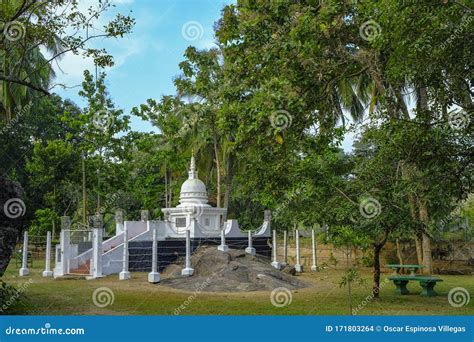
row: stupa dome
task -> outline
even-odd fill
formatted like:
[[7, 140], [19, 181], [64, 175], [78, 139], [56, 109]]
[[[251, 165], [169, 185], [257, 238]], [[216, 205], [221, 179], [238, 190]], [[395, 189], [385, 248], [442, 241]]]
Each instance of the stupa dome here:
[[198, 179], [195, 162], [194, 156], [192, 156], [190, 165], [190, 169], [188, 173], [188, 179], [182, 184], [180, 194], [180, 203], [177, 207], [187, 206], [192, 205], [207, 204], [208, 202], [207, 190], [205, 185], [202, 181]]

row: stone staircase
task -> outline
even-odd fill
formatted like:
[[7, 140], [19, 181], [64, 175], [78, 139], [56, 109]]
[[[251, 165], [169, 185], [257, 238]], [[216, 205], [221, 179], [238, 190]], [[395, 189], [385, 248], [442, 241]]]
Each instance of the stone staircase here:
[[91, 260], [87, 260], [84, 264], [81, 265], [77, 268], [72, 270], [71, 269], [69, 273], [71, 274], [80, 275], [90, 275], [90, 271], [91, 265], [90, 267]]

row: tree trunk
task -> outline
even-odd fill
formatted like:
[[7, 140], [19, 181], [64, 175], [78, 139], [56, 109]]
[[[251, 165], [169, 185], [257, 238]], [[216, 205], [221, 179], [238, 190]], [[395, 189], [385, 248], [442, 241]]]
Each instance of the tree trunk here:
[[380, 285], [380, 277], [381, 273], [380, 268], [380, 253], [383, 246], [384, 245], [378, 244], [377, 243], [374, 247], [374, 263], [373, 282], [372, 291], [374, 298], [378, 298], [379, 297]]
[[168, 197], [168, 172], [165, 166], [165, 174], [164, 172], [165, 180], [165, 207], [167, 208], [171, 207], [169, 206]]
[[[5, 210], [0, 210], [0, 277], [2, 277], [11, 259], [12, 254], [21, 232], [22, 216], [26, 210], [23, 206], [20, 213], [16, 210], [20, 208], [11, 206], [11, 211], [15, 216], [7, 216]], [[9, 180], [0, 174], [0, 198], [0, 203], [3, 209], [5, 203], [9, 200], [14, 199], [18, 199], [22, 196], [23, 190], [19, 184]]]
[[82, 213], [83, 219], [82, 217], [83, 229], [85, 229], [86, 228], [88, 224], [87, 219], [87, 203], [86, 182], [85, 161], [85, 157], [86, 156], [82, 155], [82, 204], [83, 208]]
[[[415, 231], [414, 237], [416, 249], [417, 259], [419, 265], [423, 265], [423, 250], [421, 240], [421, 238], [418, 231]], [[415, 198], [413, 194], [409, 194], [408, 196], [410, 209], [410, 213], [413, 221], [416, 222], [418, 221], [417, 212], [416, 214], [417, 209], [416, 202]]]
[[[232, 188], [232, 182], [234, 174], [233, 172], [234, 162], [234, 157], [232, 153], [229, 153], [227, 160], [226, 171], [226, 187], [224, 197], [224, 207], [229, 209], [229, 205]], [[227, 214], [225, 214], [224, 217], [224, 221], [228, 220], [227, 219]]]
[[56, 227], [55, 223], [56, 223], [54, 218], [53, 217], [52, 224], [52, 231], [51, 238], [53, 241], [55, 237]]
[[397, 237], [396, 242], [397, 257], [399, 261], [399, 264], [404, 264], [404, 262], [402, 254], [400, 242], [398, 238]]
[[172, 205], [172, 194], [173, 196], [172, 189], [172, 176], [170, 172], [168, 177], [169, 179], [169, 204], [171, 208]]
[[214, 149], [216, 164], [216, 174], [217, 192], [216, 205], [218, 208], [221, 207], [221, 168], [218, 150], [217, 142], [215, 140], [214, 142]]
[[415, 234], [415, 241], [418, 264], [420, 265], [423, 265], [423, 249], [421, 237], [419, 234]]
[[372, 293], [374, 297], [375, 298], [379, 298], [380, 286], [380, 277], [381, 273], [380, 268], [380, 254], [382, 249], [386, 243], [391, 229], [389, 228], [388, 227], [386, 231], [385, 229], [385, 234], [383, 240], [379, 243], [375, 243], [374, 246], [374, 263], [373, 282]]
[[348, 291], [349, 301], [350, 315], [353, 315], [353, 310], [352, 306], [353, 308], [352, 301], [352, 296], [351, 281], [349, 281], [348, 284]]
[[422, 237], [423, 259], [423, 265], [425, 266], [423, 270], [425, 274], [430, 274], [433, 272], [432, 263], [432, 259], [431, 240], [428, 234], [428, 211], [427, 206], [424, 200], [420, 202], [420, 208], [419, 212], [420, 216], [420, 221], [424, 224], [424, 229], [422, 233]]

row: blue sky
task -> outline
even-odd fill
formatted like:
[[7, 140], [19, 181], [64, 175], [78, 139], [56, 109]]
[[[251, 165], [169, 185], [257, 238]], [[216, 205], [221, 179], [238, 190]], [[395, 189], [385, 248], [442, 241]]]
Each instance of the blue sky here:
[[[95, 41], [94, 46], [104, 46], [115, 58], [116, 66], [104, 70], [107, 74], [107, 85], [112, 98], [118, 107], [123, 109], [126, 114], [131, 108], [145, 102], [149, 98], [157, 99], [164, 95], [176, 93], [172, 80], [179, 74], [178, 64], [184, 59], [183, 54], [186, 48], [191, 45], [201, 48], [208, 48], [214, 46], [214, 23], [220, 18], [221, 8], [233, 1], [215, 0], [114, 0], [116, 7], [108, 13], [106, 17], [100, 20], [104, 22], [117, 12], [125, 14], [131, 11], [136, 23], [132, 33], [121, 39]], [[63, 97], [71, 99], [80, 106], [84, 104], [78, 93], [82, 79], [82, 73], [84, 69], [95, 70], [92, 61], [70, 54], [59, 62], [60, 69], [56, 69], [57, 77], [56, 82], [63, 83], [72, 88], [65, 89], [55, 88], [56, 92]], [[131, 127], [135, 130], [146, 131], [153, 129], [148, 123], [142, 121], [138, 118], [133, 118]], [[94, 5], [98, 1], [81, 1], [81, 8], [86, 9], [89, 5]]]
[[[123, 109], [128, 114], [132, 107], [142, 104], [149, 98], [158, 99], [163, 95], [175, 94], [173, 80], [179, 73], [179, 63], [184, 59], [183, 54], [186, 48], [191, 45], [201, 49], [213, 47], [215, 39], [213, 30], [214, 24], [220, 17], [222, 7], [235, 1], [229, 0], [113, 0], [116, 7], [99, 20], [99, 26], [118, 13], [126, 14], [131, 11], [136, 23], [132, 33], [123, 38], [96, 41], [92, 44], [97, 47], [104, 47], [115, 57], [116, 66], [103, 70], [108, 74], [107, 83], [108, 89], [117, 107]], [[64, 98], [69, 98], [81, 106], [85, 105], [77, 93], [83, 78], [82, 74], [85, 69], [95, 70], [93, 62], [68, 53], [59, 63], [60, 69], [56, 67], [57, 77], [56, 82], [63, 83], [72, 88], [65, 89], [57, 88], [54, 90]], [[132, 116], [131, 129], [139, 131], [150, 131], [154, 130], [150, 124]], [[80, 8], [85, 11], [89, 6], [97, 4], [98, 0], [80, 0]], [[352, 135], [347, 135], [342, 147], [347, 151], [351, 150]]]

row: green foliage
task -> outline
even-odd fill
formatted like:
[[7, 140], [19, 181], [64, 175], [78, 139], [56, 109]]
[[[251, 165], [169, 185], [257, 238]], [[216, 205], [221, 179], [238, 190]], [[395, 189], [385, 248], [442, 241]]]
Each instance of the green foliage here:
[[21, 301], [22, 295], [13, 285], [8, 284], [2, 280], [0, 280], [1, 285], [0, 286], [0, 312], [3, 314], [8, 313], [8, 311], [11, 306], [12, 302], [17, 301]]
[[59, 218], [58, 214], [49, 208], [43, 209], [37, 209], [35, 213], [35, 218], [32, 222], [29, 231], [30, 234], [34, 236], [46, 236], [47, 232], [51, 231], [53, 222], [59, 222]]
[[354, 283], [358, 285], [363, 285], [364, 283], [364, 279], [360, 277], [360, 276], [355, 268], [350, 268], [343, 276], [339, 284], [339, 287], [343, 287], [350, 286], [348, 285]]
[[134, 24], [134, 19], [128, 15], [118, 14], [112, 18], [99, 30], [96, 24], [103, 14], [114, 5], [109, 1], [100, 1], [95, 5], [89, 7], [86, 13], [79, 11], [79, 1], [47, 1], [37, 4], [32, 1], [6, 0], [1, 2], [0, 17], [4, 33], [2, 36], [0, 54], [0, 117], [8, 121], [14, 118], [16, 113], [15, 109], [22, 107], [39, 95], [49, 95], [51, 90], [51, 81], [54, 76], [52, 64], [60, 59], [66, 53], [70, 53], [93, 59], [95, 64], [101, 67], [113, 66], [113, 57], [104, 49], [90, 45], [91, 40], [120, 37], [130, 32]]

